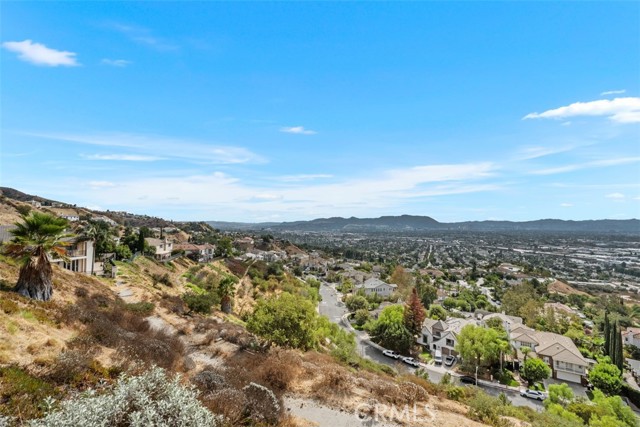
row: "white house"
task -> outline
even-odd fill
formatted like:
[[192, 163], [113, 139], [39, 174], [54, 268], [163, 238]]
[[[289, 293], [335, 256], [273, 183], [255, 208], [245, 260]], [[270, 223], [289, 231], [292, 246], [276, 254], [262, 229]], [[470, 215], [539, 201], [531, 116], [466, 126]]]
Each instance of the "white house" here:
[[628, 328], [622, 332], [622, 337], [625, 345], [633, 345], [640, 348], [640, 328]]
[[90, 274], [94, 273], [95, 263], [95, 253], [93, 240], [85, 240], [71, 239], [69, 241], [70, 245], [65, 248], [66, 252], [66, 260], [58, 259], [51, 259], [51, 262], [60, 266], [68, 270], [85, 274]]
[[426, 319], [423, 323], [422, 336], [417, 342], [432, 351], [440, 350], [445, 357], [449, 355], [456, 356], [458, 353], [454, 350], [457, 343], [457, 337], [463, 327], [470, 324], [477, 325], [477, 321], [472, 319], [450, 318], [444, 321], [440, 320]]
[[397, 289], [397, 285], [393, 284], [389, 284], [379, 279], [375, 278], [370, 278], [363, 283], [356, 286], [356, 290], [363, 289], [366, 296], [376, 294], [381, 297], [388, 297]]
[[146, 243], [151, 247], [154, 248], [155, 258], [159, 260], [166, 259], [170, 257], [173, 249], [173, 242], [165, 238], [164, 239], [150, 238], [145, 238]]

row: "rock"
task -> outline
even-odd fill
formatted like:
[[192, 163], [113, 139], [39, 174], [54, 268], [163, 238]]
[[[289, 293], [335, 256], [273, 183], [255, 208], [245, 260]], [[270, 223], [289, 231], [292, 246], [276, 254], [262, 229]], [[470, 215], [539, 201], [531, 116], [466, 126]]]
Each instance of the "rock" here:
[[183, 365], [185, 370], [188, 371], [192, 370], [196, 368], [196, 364], [192, 358], [188, 356], [185, 356], [183, 359]]

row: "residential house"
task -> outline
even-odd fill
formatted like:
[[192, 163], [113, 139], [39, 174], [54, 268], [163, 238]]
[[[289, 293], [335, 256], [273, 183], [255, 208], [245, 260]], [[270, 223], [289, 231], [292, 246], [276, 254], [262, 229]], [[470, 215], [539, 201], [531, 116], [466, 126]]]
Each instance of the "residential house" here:
[[95, 269], [95, 258], [94, 241], [92, 240], [68, 239], [69, 245], [65, 248], [66, 252], [66, 260], [54, 258], [50, 261], [68, 270], [85, 274], [93, 274]]
[[444, 356], [452, 355], [457, 357], [458, 353], [455, 349], [458, 335], [463, 327], [470, 324], [477, 325], [476, 321], [472, 319], [450, 318], [444, 321], [441, 320], [427, 319], [423, 322], [422, 335], [417, 342], [432, 351], [440, 350]]
[[511, 346], [516, 350], [517, 360], [524, 361], [524, 355], [521, 349], [526, 346], [531, 349], [529, 354], [538, 357], [548, 364], [552, 371], [552, 378], [564, 381], [576, 383], [582, 383], [586, 382], [586, 375], [591, 363], [588, 359], [584, 358], [571, 339], [567, 337], [553, 333], [537, 331], [522, 325], [511, 330], [510, 335]]
[[157, 260], [161, 260], [166, 259], [170, 257], [173, 249], [173, 242], [165, 238], [164, 239], [150, 238], [145, 238], [145, 242], [152, 248], [154, 249], [154, 255]]
[[206, 262], [210, 261], [214, 258], [215, 254], [215, 246], [211, 244], [198, 245], [191, 243], [177, 243], [173, 246], [175, 250], [180, 250], [184, 251], [185, 255], [189, 256], [195, 260], [199, 262]]
[[80, 220], [80, 219], [79, 215], [67, 214], [61, 214], [60, 217], [65, 219], [71, 222], [76, 222]]
[[499, 319], [502, 323], [503, 328], [507, 333], [523, 324], [523, 319], [520, 317], [507, 315], [503, 313], [493, 313], [487, 312], [480, 310], [476, 310], [476, 318], [480, 321], [480, 325], [487, 326], [487, 321], [495, 318]]
[[397, 285], [393, 284], [389, 284], [377, 278], [370, 278], [363, 283], [355, 286], [357, 290], [363, 289], [366, 296], [376, 294], [381, 297], [385, 298], [390, 296], [396, 289]]
[[[65, 247], [66, 253], [66, 260], [55, 258], [50, 259], [51, 263], [56, 264], [66, 269], [76, 272], [87, 274], [93, 274], [95, 269], [95, 257], [94, 244], [93, 240], [82, 240], [75, 238], [69, 238], [64, 240], [69, 244]], [[14, 237], [10, 231], [17, 227], [13, 225], [8, 225], [4, 226], [0, 226], [0, 244], [9, 241]]]
[[625, 345], [633, 345], [640, 348], [640, 328], [628, 328], [622, 332], [622, 337]]

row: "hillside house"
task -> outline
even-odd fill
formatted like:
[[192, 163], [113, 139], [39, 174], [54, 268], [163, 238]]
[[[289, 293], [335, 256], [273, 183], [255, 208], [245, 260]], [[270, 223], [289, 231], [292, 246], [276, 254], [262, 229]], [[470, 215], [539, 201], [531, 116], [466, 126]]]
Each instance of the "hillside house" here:
[[85, 274], [93, 274], [95, 270], [95, 253], [93, 240], [68, 239], [69, 244], [66, 248], [66, 260], [55, 258], [51, 258], [51, 263], [59, 265], [59, 266], [68, 270]]
[[397, 285], [393, 284], [389, 284], [379, 279], [375, 278], [370, 278], [363, 283], [356, 286], [356, 290], [362, 289], [367, 296], [371, 295], [376, 294], [381, 297], [385, 298], [390, 296], [397, 289]]
[[149, 245], [149, 247], [154, 249], [154, 255], [155, 259], [159, 260], [168, 259], [171, 255], [173, 248], [173, 242], [165, 238], [164, 239], [150, 238], [145, 238], [145, 242]]
[[633, 345], [640, 348], [640, 328], [628, 328], [622, 332], [622, 337], [625, 345]]
[[513, 329], [510, 333], [510, 339], [512, 347], [516, 350], [517, 358], [520, 362], [524, 360], [524, 356], [521, 350], [522, 347], [527, 347], [531, 349], [529, 355], [534, 355], [546, 362], [552, 370], [552, 378], [564, 381], [576, 383], [580, 384], [586, 382], [587, 369], [593, 364], [583, 356], [570, 338], [553, 333], [537, 331], [523, 325]]
[[458, 354], [454, 347], [457, 345], [457, 337], [462, 328], [470, 324], [477, 325], [476, 321], [472, 319], [450, 318], [444, 321], [440, 320], [427, 319], [423, 322], [422, 335], [418, 340], [418, 343], [433, 352], [440, 350], [444, 356], [457, 356]]

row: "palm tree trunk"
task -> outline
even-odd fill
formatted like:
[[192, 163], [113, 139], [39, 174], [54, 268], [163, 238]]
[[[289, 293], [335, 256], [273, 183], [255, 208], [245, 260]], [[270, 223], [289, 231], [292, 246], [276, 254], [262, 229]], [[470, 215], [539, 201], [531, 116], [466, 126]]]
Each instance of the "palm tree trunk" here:
[[42, 301], [48, 301], [51, 297], [53, 292], [52, 281], [52, 268], [45, 252], [41, 251], [30, 259], [21, 269], [18, 280], [14, 290], [23, 296]]
[[224, 313], [228, 314], [231, 313], [232, 309], [232, 301], [230, 296], [224, 295], [221, 299], [221, 309]]

